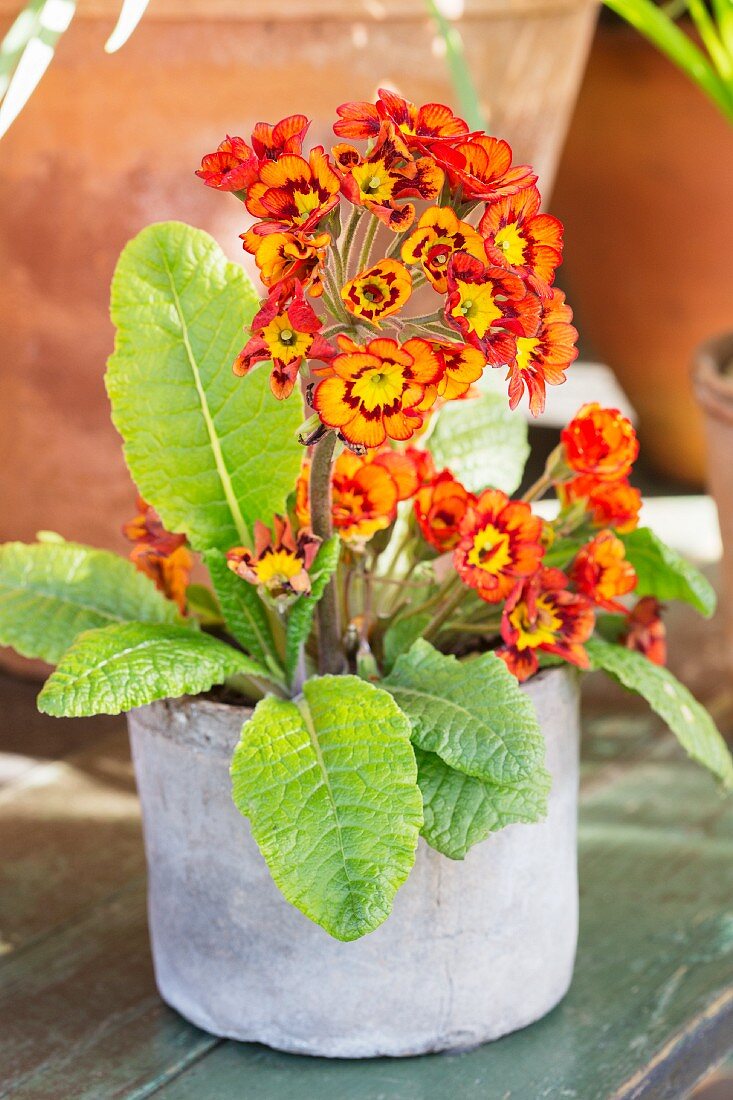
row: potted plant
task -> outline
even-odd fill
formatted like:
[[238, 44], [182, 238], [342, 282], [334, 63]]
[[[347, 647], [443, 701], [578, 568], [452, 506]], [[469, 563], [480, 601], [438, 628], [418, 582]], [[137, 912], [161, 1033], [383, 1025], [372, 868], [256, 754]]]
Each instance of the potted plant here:
[[[254, 222], [242, 235], [267, 290], [263, 300], [208, 235], [180, 223], [153, 224], [126, 246], [113, 279], [112, 312], [118, 335], [106, 378], [113, 418], [141, 496], [138, 516], [125, 525], [132, 562], [43, 532], [34, 545], [6, 544], [0, 553], [0, 640], [57, 665], [38, 698], [42, 712], [67, 716], [128, 711], [150, 874], [150, 927], [161, 996], [195, 1023], [216, 1033], [305, 1053], [355, 1057], [465, 1048], [535, 1021], [561, 999], [571, 979], [577, 924], [575, 832], [578, 754], [578, 669], [598, 668], [648, 699], [692, 756], [730, 786], [733, 763], [710, 717], [663, 666], [665, 645], [659, 601], [680, 597], [709, 615], [715, 599], [706, 581], [638, 522], [640, 498], [628, 479], [638, 449], [633, 427], [619, 412], [589, 404], [568, 425], [540, 480], [516, 497], [527, 452], [525, 422], [510, 414], [526, 390], [535, 413], [576, 355], [570, 310], [551, 281], [561, 257], [562, 226], [539, 209], [533, 171], [513, 163], [508, 144], [474, 131], [441, 104], [417, 107], [384, 90], [375, 102], [340, 106], [336, 147], [304, 149], [308, 121], [300, 114], [223, 142], [197, 172], [206, 184], [241, 199]], [[509, 397], [479, 388], [493, 366], [508, 372]], [[556, 520], [542, 520], [532, 505], [552, 489], [561, 503]], [[194, 552], [209, 568], [211, 588], [189, 584]]]

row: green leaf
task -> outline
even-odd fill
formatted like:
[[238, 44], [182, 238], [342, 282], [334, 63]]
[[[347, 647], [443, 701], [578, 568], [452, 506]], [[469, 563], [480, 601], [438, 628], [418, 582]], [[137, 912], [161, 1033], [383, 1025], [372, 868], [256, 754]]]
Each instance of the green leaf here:
[[82, 631], [130, 620], [173, 624], [180, 621], [177, 607], [160, 593], [150, 579], [138, 571], [132, 563], [112, 553], [62, 541], [27, 544], [17, 542], [0, 545], [0, 644], [12, 646], [21, 655], [56, 663]]
[[531, 774], [543, 760], [545, 747], [533, 705], [503, 661], [493, 653], [486, 653], [470, 661], [460, 662], [453, 656], [443, 655], [424, 640], [417, 640], [408, 653], [399, 657], [392, 671], [382, 684], [393, 696], [411, 722], [413, 743], [425, 751], [435, 753], [453, 768], [490, 782], [509, 783]]
[[393, 667], [398, 657], [407, 652], [420, 637], [433, 616], [428, 612], [405, 616], [406, 617], [395, 620], [387, 629], [384, 636], [383, 648], [384, 668], [389, 672]]
[[708, 713], [682, 684], [666, 669], [651, 662], [642, 654], [595, 637], [586, 644], [587, 651], [595, 668], [604, 670], [624, 687], [641, 695], [669, 727], [692, 758], [710, 770], [728, 787], [733, 786], [733, 760], [723, 738]]
[[638, 583], [634, 593], [638, 596], [652, 595], [661, 601], [681, 600], [690, 604], [706, 617], [710, 617], [716, 609], [716, 595], [714, 589], [705, 577], [676, 551], [662, 542], [651, 529], [643, 527], [620, 536], [625, 544], [627, 557], [637, 573]]
[[452, 859], [463, 859], [472, 846], [484, 840], [492, 833], [514, 823], [533, 823], [542, 819], [547, 811], [547, 800], [551, 784], [551, 777], [544, 767], [538, 768], [525, 778], [509, 786], [487, 783], [451, 768], [437, 755], [416, 749], [418, 780], [423, 799], [424, 819], [422, 834], [432, 847]]
[[71, 717], [119, 713], [161, 699], [202, 693], [231, 676], [241, 675], [266, 678], [266, 671], [239, 651], [209, 635], [180, 626], [130, 622], [88, 631], [81, 635], [61, 660], [56, 670], [47, 681], [38, 699], [39, 710], [50, 715]]
[[256, 587], [236, 575], [228, 568], [225, 555], [221, 551], [211, 550], [203, 556], [209, 571], [229, 632], [253, 657], [271, 669], [273, 673], [284, 680], [284, 675], [278, 655], [266, 609]]
[[223, 617], [220, 606], [213, 592], [207, 586], [196, 584], [189, 584], [186, 590], [186, 601], [189, 612], [196, 615], [202, 625], [209, 626], [219, 626], [223, 624]]
[[266, 366], [241, 379], [232, 374], [232, 364], [245, 339], [243, 326], [251, 320], [258, 299], [242, 268], [227, 262], [221, 249], [208, 234], [174, 221], [150, 226], [125, 246], [112, 283], [111, 314], [117, 329], [115, 348], [108, 365], [107, 384], [115, 425], [124, 439], [127, 464], [143, 496], [156, 508], [168, 530], [186, 532], [194, 548], [202, 552], [214, 547], [224, 550], [238, 544], [250, 545], [253, 522], [258, 518], [269, 524], [273, 513], [282, 510], [299, 472], [302, 450], [295, 436], [302, 417], [302, 403], [297, 395], [282, 403], [271, 395]]
[[305, 682], [304, 696], [294, 702], [267, 698], [259, 703], [251, 720], [246, 723], [232, 762], [233, 796], [238, 809], [251, 820], [252, 834], [285, 898], [338, 940], [351, 941], [377, 928], [389, 915], [395, 893], [413, 866], [422, 810], [414, 755], [409, 738], [409, 723], [389, 694], [353, 676], [326, 676]]
[[523, 416], [509, 410], [506, 397], [491, 393], [485, 393], [477, 398], [446, 403], [434, 418], [434, 426], [429, 439], [429, 446], [437, 468], [449, 467], [457, 478], [471, 491], [478, 492], [489, 486], [511, 493], [519, 486], [529, 451], [526, 422]]
[[289, 610], [286, 631], [286, 652], [285, 663], [288, 682], [292, 681], [298, 666], [302, 646], [309, 635], [316, 606], [338, 565], [340, 552], [340, 539], [336, 535], [325, 542], [319, 549], [310, 571], [311, 581], [311, 595], [299, 597]]

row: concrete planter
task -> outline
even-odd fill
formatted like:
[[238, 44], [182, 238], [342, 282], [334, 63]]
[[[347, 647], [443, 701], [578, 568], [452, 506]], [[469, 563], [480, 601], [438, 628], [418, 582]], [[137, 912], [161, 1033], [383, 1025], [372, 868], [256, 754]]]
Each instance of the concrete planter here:
[[543, 674], [525, 687], [536, 705], [547, 742], [547, 763], [554, 779], [548, 817], [541, 825], [512, 825], [473, 849], [464, 862], [451, 861], [420, 842], [415, 867], [396, 898], [393, 914], [377, 931], [354, 943], [337, 943], [282, 898], [230, 797], [229, 761], [248, 711], [196, 699], [158, 703], [130, 714], [129, 722], [137, 781], [142, 802], [149, 875], [149, 919], [157, 982], [162, 997], [193, 1023], [215, 1034], [303, 1054], [353, 1058], [466, 1049], [525, 1026], [545, 1015], [564, 996], [572, 977], [577, 931], [576, 828], [578, 765], [578, 685], [575, 673], [559, 668]]

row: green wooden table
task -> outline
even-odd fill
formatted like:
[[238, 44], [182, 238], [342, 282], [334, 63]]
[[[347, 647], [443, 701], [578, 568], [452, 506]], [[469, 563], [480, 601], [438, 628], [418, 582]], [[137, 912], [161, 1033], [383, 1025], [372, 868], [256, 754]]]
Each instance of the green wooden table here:
[[[722, 800], [711, 780], [688, 762], [642, 706], [601, 680], [587, 682], [580, 835], [581, 933], [575, 981], [564, 1003], [539, 1024], [468, 1054], [366, 1062], [334, 1062], [283, 1055], [258, 1046], [221, 1042], [189, 1025], [157, 999], [146, 930], [144, 866], [138, 812], [123, 723], [113, 718], [60, 723], [34, 714], [34, 686], [6, 678], [0, 684], [0, 1096], [21, 1100], [135, 1100], [154, 1095], [162, 1100], [328, 1100], [607, 1100], [618, 1097], [682, 1098], [733, 1048], [733, 799]], [[683, 612], [672, 621], [677, 671], [720, 712], [721, 723], [731, 729], [717, 633]]]

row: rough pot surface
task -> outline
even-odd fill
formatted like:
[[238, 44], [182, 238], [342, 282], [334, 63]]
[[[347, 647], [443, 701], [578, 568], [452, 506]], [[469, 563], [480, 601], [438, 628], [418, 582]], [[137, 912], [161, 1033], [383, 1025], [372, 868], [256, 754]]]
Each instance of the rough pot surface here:
[[231, 801], [228, 766], [247, 711], [206, 701], [187, 700], [154, 704], [129, 715], [135, 769], [142, 804], [149, 875], [149, 918], [157, 983], [163, 999], [195, 1024], [215, 1034], [304, 1054], [355, 1058], [469, 1048], [532, 1023], [560, 1002], [571, 981], [577, 938], [576, 824], [578, 769], [578, 681], [573, 671], [556, 669], [543, 674], [525, 687], [535, 704], [547, 742], [547, 765], [553, 778], [548, 817], [538, 825], [512, 825], [471, 850], [464, 862], [451, 861], [420, 842], [414, 870], [396, 897], [393, 913], [377, 931], [354, 943], [338, 943], [284, 900], [274, 884], [244, 820]]

